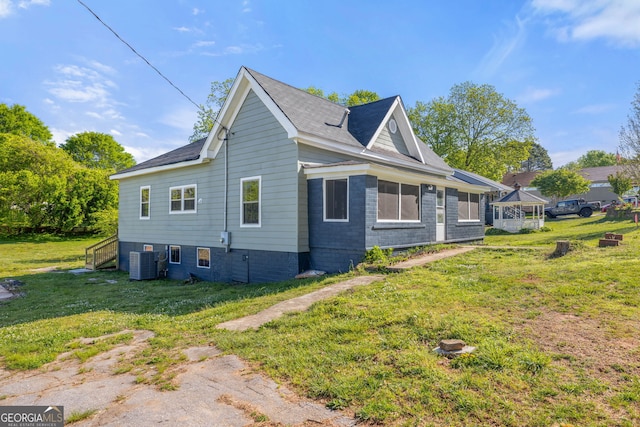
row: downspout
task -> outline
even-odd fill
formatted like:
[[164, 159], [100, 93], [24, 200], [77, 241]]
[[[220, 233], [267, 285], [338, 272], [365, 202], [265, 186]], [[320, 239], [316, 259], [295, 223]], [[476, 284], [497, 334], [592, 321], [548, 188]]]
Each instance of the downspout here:
[[230, 236], [228, 232], [228, 186], [228, 142], [229, 130], [223, 126], [222, 131], [224, 131], [224, 136], [221, 140], [224, 146], [224, 187], [223, 194], [224, 192], [223, 201], [223, 230], [221, 234], [220, 242], [225, 246], [225, 252], [229, 252], [230, 248]]
[[224, 177], [224, 208], [223, 219], [224, 223], [223, 226], [224, 230], [223, 231], [227, 232], [227, 214], [228, 192], [228, 131], [225, 127], [225, 136], [223, 142], [225, 149]]

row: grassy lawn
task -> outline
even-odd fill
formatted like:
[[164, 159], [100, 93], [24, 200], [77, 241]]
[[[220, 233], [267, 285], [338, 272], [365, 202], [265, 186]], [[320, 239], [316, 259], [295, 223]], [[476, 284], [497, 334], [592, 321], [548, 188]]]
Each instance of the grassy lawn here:
[[[601, 215], [588, 218], [565, 218], [547, 221], [550, 232], [487, 237], [485, 243], [498, 249], [483, 248], [406, 272], [386, 275], [384, 280], [315, 305], [308, 312], [288, 315], [255, 331], [231, 332], [214, 329], [217, 323], [256, 312], [273, 304], [343, 279], [349, 275], [265, 285], [184, 284], [173, 281], [130, 282], [126, 273], [108, 272], [75, 275], [64, 272], [37, 273], [31, 270], [54, 264], [67, 269], [82, 266], [83, 248], [93, 240], [0, 242], [0, 250], [10, 258], [0, 273], [0, 279], [10, 277], [22, 281], [25, 296], [0, 305], [0, 356], [8, 369], [33, 369], [70, 350], [82, 361], [128, 338], [128, 333], [100, 345], [83, 344], [77, 339], [134, 329], [155, 331], [148, 348], [118, 366], [118, 372], [134, 372], [141, 381], [169, 390], [184, 358], [181, 349], [210, 342], [225, 351], [238, 354], [277, 380], [292, 385], [299, 393], [325, 402], [329, 407], [349, 410], [365, 423], [389, 425], [612, 426], [640, 426], [640, 300], [638, 273], [640, 250], [640, 232], [631, 221], [610, 221]], [[472, 355], [449, 360], [432, 352], [441, 339], [457, 337], [478, 348]], [[606, 231], [625, 234], [620, 247], [597, 248], [597, 241]], [[560, 259], [549, 257], [559, 239], [571, 240], [573, 250]], [[513, 250], [504, 246], [523, 246]]]

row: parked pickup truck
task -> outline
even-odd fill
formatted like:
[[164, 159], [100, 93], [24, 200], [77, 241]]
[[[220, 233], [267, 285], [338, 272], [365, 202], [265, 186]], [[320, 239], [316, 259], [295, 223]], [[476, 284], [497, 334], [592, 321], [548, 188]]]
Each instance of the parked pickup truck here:
[[575, 214], [584, 217], [590, 217], [594, 211], [600, 211], [600, 204], [593, 202], [587, 202], [583, 199], [574, 199], [572, 200], [566, 200], [558, 202], [555, 207], [551, 207], [545, 208], [545, 215], [550, 218], [554, 218], [559, 216]]

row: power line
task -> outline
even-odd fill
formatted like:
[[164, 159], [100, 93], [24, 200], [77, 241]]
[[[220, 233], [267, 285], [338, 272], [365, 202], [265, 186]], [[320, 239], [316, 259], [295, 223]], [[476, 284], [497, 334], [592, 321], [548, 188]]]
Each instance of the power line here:
[[86, 8], [99, 22], [109, 30], [123, 43], [128, 47], [140, 58], [155, 71], [174, 88], [183, 96], [200, 110], [205, 111], [202, 107], [195, 102], [179, 88], [168, 78], [159, 70], [153, 65], [149, 61], [127, 42], [113, 29], [107, 24], [88, 6], [80, 0], [77, 0], [80, 4]]

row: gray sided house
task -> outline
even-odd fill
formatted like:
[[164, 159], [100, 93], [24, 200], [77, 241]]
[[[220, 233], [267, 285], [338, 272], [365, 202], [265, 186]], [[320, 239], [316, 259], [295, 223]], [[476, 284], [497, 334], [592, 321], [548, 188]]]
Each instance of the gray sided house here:
[[375, 246], [400, 249], [442, 242], [482, 241], [484, 233], [484, 194], [489, 188], [455, 179], [451, 168], [414, 135], [400, 97], [393, 97], [349, 109], [242, 67], [208, 137], [113, 175], [120, 183], [119, 231], [119, 266], [129, 272], [130, 252], [154, 251], [162, 259], [167, 258], [166, 271], [169, 278], [184, 279], [191, 274], [208, 281], [268, 282], [288, 279], [309, 268], [331, 273], [345, 271], [360, 262], [368, 250]]

